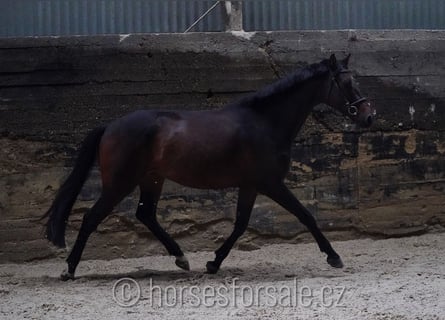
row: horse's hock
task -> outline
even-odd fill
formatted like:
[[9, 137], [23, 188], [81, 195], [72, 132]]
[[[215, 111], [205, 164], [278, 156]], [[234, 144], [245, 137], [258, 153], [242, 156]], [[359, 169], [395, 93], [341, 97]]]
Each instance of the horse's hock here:
[[[445, 223], [445, 32], [421, 31], [334, 31], [329, 32], [219, 33], [129, 35], [89, 37], [0, 39], [0, 46], [0, 228], [0, 262], [39, 259], [59, 254], [42, 237], [42, 222], [36, 221], [48, 208], [62, 180], [71, 169], [77, 146], [88, 130], [135, 109], [146, 108], [168, 109], [175, 108], [196, 109], [215, 108], [271, 82], [293, 68], [321, 60], [331, 53], [352, 53], [351, 68], [356, 70], [362, 91], [370, 97], [378, 112], [378, 120], [370, 130], [356, 131], [349, 122], [321, 105], [304, 127], [294, 146], [295, 153], [304, 156], [293, 158], [287, 184], [311, 211], [332, 240], [364, 235], [399, 236], [441, 229]], [[170, 183], [165, 188], [159, 207], [160, 221], [186, 251], [216, 249], [232, 229], [236, 198], [234, 190], [215, 191], [189, 189]], [[87, 246], [86, 257], [106, 258], [164, 252], [163, 248], [134, 216], [138, 199], [136, 194], [125, 200], [101, 226]], [[238, 241], [238, 248], [249, 250], [266, 243], [305, 240], [308, 235], [295, 218], [261, 196], [256, 203], [248, 232]], [[100, 189], [99, 173], [95, 170], [82, 192], [69, 222], [68, 243], [72, 242], [84, 213], [97, 197]]]

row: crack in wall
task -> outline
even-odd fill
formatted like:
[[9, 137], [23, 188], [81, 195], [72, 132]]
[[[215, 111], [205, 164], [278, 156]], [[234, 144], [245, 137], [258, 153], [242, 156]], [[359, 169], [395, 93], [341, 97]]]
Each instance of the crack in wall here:
[[279, 68], [272, 56], [272, 51], [270, 47], [270, 45], [275, 41], [271, 40], [268, 40], [263, 43], [259, 45], [259, 51], [263, 53], [267, 60], [269, 64], [269, 66], [273, 72], [275, 76], [275, 78], [279, 79], [283, 76], [280, 73]]

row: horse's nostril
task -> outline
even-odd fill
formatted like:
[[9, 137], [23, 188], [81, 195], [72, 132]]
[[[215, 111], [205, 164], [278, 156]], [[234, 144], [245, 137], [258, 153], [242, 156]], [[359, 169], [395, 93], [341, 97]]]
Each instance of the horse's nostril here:
[[366, 120], [366, 124], [367, 126], [371, 126], [373, 122], [373, 117], [370, 115], [369, 115]]

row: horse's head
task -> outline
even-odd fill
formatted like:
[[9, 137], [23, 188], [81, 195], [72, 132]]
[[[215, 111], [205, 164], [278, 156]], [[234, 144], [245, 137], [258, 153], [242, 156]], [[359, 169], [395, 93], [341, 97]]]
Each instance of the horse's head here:
[[353, 76], [352, 72], [348, 70], [349, 54], [343, 61], [338, 61], [333, 53], [328, 61], [328, 65], [330, 72], [327, 94], [326, 103], [339, 111], [363, 127], [370, 127], [373, 122], [376, 111], [371, 105], [366, 98], [361, 95], [358, 85]]

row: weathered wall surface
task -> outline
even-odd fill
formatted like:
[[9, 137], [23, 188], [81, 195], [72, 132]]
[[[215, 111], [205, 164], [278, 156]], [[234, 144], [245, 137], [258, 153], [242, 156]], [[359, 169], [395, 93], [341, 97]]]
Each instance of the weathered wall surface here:
[[[367, 235], [403, 235], [445, 226], [445, 48], [445, 32], [378, 31], [374, 32], [336, 32], [301, 32], [134, 35], [94, 37], [1, 39], [0, 47], [0, 262], [38, 259], [58, 255], [42, 237], [41, 222], [33, 221], [45, 212], [63, 178], [69, 171], [78, 145], [89, 129], [139, 108], [188, 109], [218, 108], [228, 101], [259, 88], [294, 68], [326, 58], [332, 52], [339, 54], [352, 53], [351, 68], [356, 69], [363, 92], [368, 95], [378, 110], [378, 121], [371, 130], [357, 131], [344, 119], [325, 107], [317, 108], [296, 140], [291, 172], [288, 177], [288, 185], [313, 213], [332, 239]], [[236, 198], [236, 190], [215, 191], [190, 189], [168, 182], [160, 204], [159, 214], [161, 222], [186, 251], [201, 249], [215, 250], [228, 235], [232, 227]], [[115, 213], [102, 224], [89, 243], [85, 256], [105, 258], [142, 255], [165, 250], [134, 217], [137, 191], [117, 207]], [[257, 201], [248, 232], [239, 242], [239, 248], [251, 249], [268, 242], [307, 240], [309, 236], [295, 218], [261, 196]], [[71, 243], [85, 210], [93, 204], [100, 187], [97, 169], [82, 192], [70, 220], [68, 235]]]

